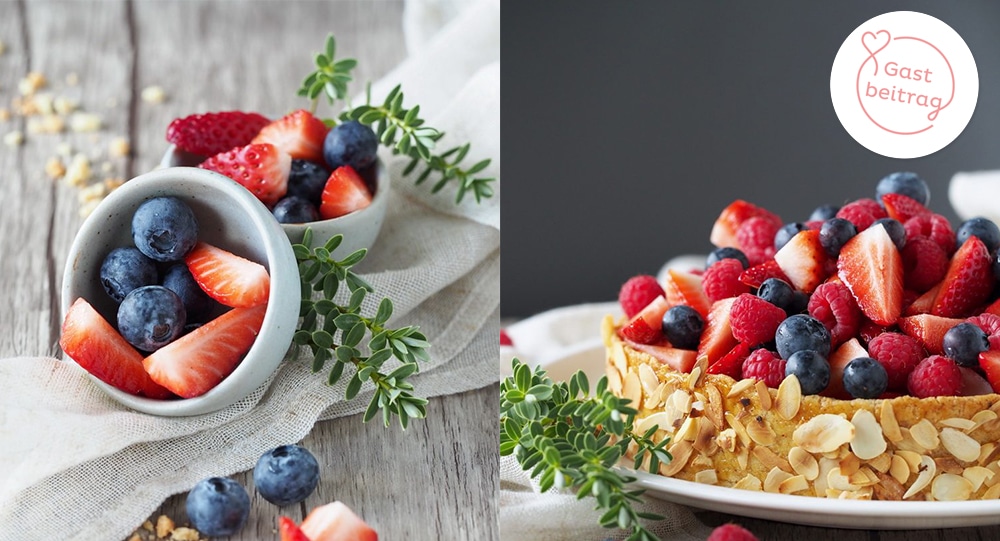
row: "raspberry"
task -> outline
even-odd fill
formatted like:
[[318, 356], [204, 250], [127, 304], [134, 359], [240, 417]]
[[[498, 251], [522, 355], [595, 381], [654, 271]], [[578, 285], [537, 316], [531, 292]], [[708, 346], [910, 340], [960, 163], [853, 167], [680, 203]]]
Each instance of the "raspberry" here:
[[985, 313], [971, 317], [965, 320], [972, 323], [984, 331], [986, 334], [991, 336], [1000, 332], [1000, 315]]
[[757, 537], [749, 531], [738, 525], [730, 523], [719, 526], [712, 531], [706, 541], [759, 541]]
[[745, 293], [738, 296], [731, 307], [730, 316], [730, 322], [733, 336], [741, 342], [752, 346], [773, 340], [778, 327], [787, 316], [784, 310], [759, 297], [749, 293]]
[[654, 276], [646, 275], [638, 275], [631, 278], [627, 281], [623, 285], [619, 293], [619, 303], [629, 320], [644, 308], [658, 296], [664, 295], [664, 291], [662, 287]]
[[938, 244], [946, 254], [950, 255], [954, 253], [956, 249], [956, 236], [947, 218], [938, 214], [923, 214], [911, 218], [904, 223], [904, 227], [908, 241], [921, 236], [926, 237]]
[[854, 201], [845, 205], [837, 212], [836, 217], [848, 220], [856, 226], [858, 233], [866, 229], [877, 220], [888, 216], [885, 210], [879, 203], [872, 199], [865, 198]]
[[750, 291], [750, 287], [740, 281], [740, 277], [744, 270], [742, 263], [736, 259], [729, 258], [717, 261], [705, 272], [702, 283], [705, 294], [712, 302], [726, 298], [737, 296]]
[[736, 237], [739, 248], [746, 254], [751, 266], [759, 264], [773, 257], [775, 252], [774, 245], [774, 236], [783, 225], [765, 217], [753, 217], [743, 222], [736, 231]]
[[913, 338], [908, 335], [894, 332], [885, 332], [871, 339], [868, 344], [869, 356], [877, 360], [886, 370], [888, 377], [888, 390], [902, 390], [906, 388], [909, 375], [925, 356], [922, 346]]
[[752, 378], [763, 381], [768, 387], [777, 388], [785, 376], [785, 371], [786, 361], [773, 352], [762, 348], [753, 351], [743, 364], [741, 378]]
[[815, 290], [809, 301], [807, 310], [810, 315], [821, 322], [831, 332], [831, 344], [833, 348], [856, 335], [861, 323], [861, 311], [849, 289], [843, 283], [834, 281], [822, 284]]
[[957, 396], [961, 394], [963, 385], [963, 379], [960, 367], [953, 361], [943, 356], [933, 355], [921, 361], [911, 373], [908, 379], [908, 388], [910, 394], [919, 398], [924, 398], [936, 396]]
[[942, 247], [936, 242], [927, 237], [916, 236], [909, 238], [901, 253], [904, 272], [904, 286], [908, 289], [923, 293], [941, 281], [946, 275], [950, 261], [948, 255]]

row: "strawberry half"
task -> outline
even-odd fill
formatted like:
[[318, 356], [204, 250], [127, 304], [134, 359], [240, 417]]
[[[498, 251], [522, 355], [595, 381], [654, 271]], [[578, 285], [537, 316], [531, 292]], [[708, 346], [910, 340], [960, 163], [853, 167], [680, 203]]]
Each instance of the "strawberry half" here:
[[336, 501], [313, 509], [301, 523], [300, 528], [310, 541], [377, 541], [378, 536], [375, 531], [342, 502]]
[[266, 303], [269, 295], [270, 281], [267, 270], [260, 264], [241, 257], [225, 250], [200, 241], [185, 257], [185, 262], [194, 279], [209, 296], [224, 305], [232, 307], [251, 307]]
[[1000, 393], [1000, 351], [989, 350], [979, 353], [979, 363], [986, 376], [986, 378], [994, 391]]
[[725, 355], [715, 362], [709, 365], [707, 372], [709, 374], [725, 374], [737, 380], [741, 378], [742, 368], [743, 364], [749, 356], [751, 351], [751, 346], [745, 343], [739, 343]]
[[752, 266], [745, 270], [740, 277], [740, 281], [752, 288], [759, 288], [763, 282], [770, 278], [777, 278], [790, 283], [790, 279], [785, 275], [776, 261], [770, 259], [758, 265]]
[[775, 214], [765, 209], [742, 200], [735, 200], [723, 210], [715, 222], [710, 234], [710, 241], [717, 247], [738, 247], [736, 233], [740, 225], [745, 221], [754, 217], [762, 217], [773, 221], [779, 229], [783, 224], [782, 220]]
[[659, 344], [656, 345], [627, 342], [629, 346], [638, 351], [646, 353], [675, 370], [682, 373], [688, 373], [692, 370], [697, 358], [697, 353], [694, 351], [681, 349]]
[[70, 307], [63, 322], [60, 340], [60, 345], [67, 355], [83, 368], [102, 381], [116, 388], [129, 393], [150, 398], [163, 399], [174, 396], [170, 391], [154, 382], [145, 371], [142, 364], [143, 358], [85, 299], [79, 298]]
[[620, 335], [627, 340], [643, 344], [653, 344], [663, 339], [662, 324], [663, 317], [670, 306], [664, 297], [660, 295], [651, 302], [630, 320], [620, 331]]
[[321, 196], [320, 214], [323, 219], [329, 219], [336, 218], [367, 207], [371, 204], [372, 197], [362, 177], [350, 166], [342, 166], [334, 170], [328, 179]]
[[320, 120], [306, 110], [299, 109], [261, 128], [251, 143], [258, 144], [269, 143], [288, 154], [295, 159], [301, 159], [322, 164], [326, 162], [323, 156], [323, 145], [329, 128]]
[[182, 397], [187, 398], [199, 396], [209, 391], [231, 373], [254, 342], [263, 322], [267, 306], [264, 304], [250, 308], [235, 308], [152, 353], [141, 362], [152, 380]]
[[709, 365], [715, 363], [735, 347], [739, 343], [732, 333], [731, 318], [731, 311], [736, 298], [728, 298], [716, 302], [712, 306], [706, 319], [706, 324], [697, 351], [697, 358], [707, 355]]
[[226, 111], [213, 113], [195, 114], [173, 120], [168, 126], [165, 139], [184, 151], [203, 156], [210, 156], [249, 144], [262, 128], [271, 121], [260, 114], [237, 111]]
[[280, 538], [281, 541], [311, 541], [291, 518], [285, 516], [279, 516], [278, 522]]
[[703, 277], [694, 274], [673, 269], [669, 269], [664, 279], [664, 290], [669, 306], [687, 305], [699, 312], [703, 317], [707, 316], [712, 305], [703, 289]]
[[830, 369], [830, 377], [828, 385], [820, 394], [824, 396], [841, 399], [851, 399], [853, 398], [845, 389], [843, 385], [843, 373], [846, 366], [851, 360], [860, 357], [869, 357], [868, 353], [860, 343], [857, 338], [851, 338], [842, 344], [831, 354], [829, 359]]
[[917, 201], [905, 195], [897, 193], [886, 193], [881, 198], [883, 204], [889, 217], [897, 220], [902, 224], [914, 216], [931, 214], [931, 211]]
[[871, 320], [880, 325], [890, 325], [896, 322], [902, 310], [904, 282], [902, 258], [884, 227], [877, 226], [866, 229], [847, 242], [842, 249], [837, 263], [838, 275], [854, 296], [862, 312]]
[[930, 354], [943, 355], [942, 341], [946, 332], [956, 325], [963, 322], [963, 319], [941, 317], [930, 314], [920, 314], [901, 318], [897, 321], [901, 331], [917, 340]]
[[992, 259], [986, 245], [975, 236], [970, 236], [954, 255], [933, 305], [931, 313], [946, 317], [962, 317], [970, 315], [972, 310], [982, 305], [987, 301], [995, 283], [995, 279], [992, 273]]
[[811, 230], [805, 230], [799, 232], [774, 255], [774, 259], [782, 271], [796, 288], [807, 293], [811, 293], [827, 278], [827, 261], [828, 257], [819, 239], [819, 231]]
[[217, 154], [202, 162], [199, 167], [220, 173], [232, 179], [245, 187], [267, 206], [272, 206], [286, 194], [291, 165], [291, 156], [270, 144], [250, 144]]

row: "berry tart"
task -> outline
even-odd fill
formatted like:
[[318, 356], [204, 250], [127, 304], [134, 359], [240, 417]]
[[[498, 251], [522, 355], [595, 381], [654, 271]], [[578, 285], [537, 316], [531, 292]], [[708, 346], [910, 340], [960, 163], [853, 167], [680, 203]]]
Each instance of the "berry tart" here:
[[709, 234], [715, 248], [703, 269], [669, 269], [658, 278], [637, 275], [623, 285], [618, 298], [626, 318], [606, 317], [602, 325], [610, 390], [629, 399], [638, 412], [635, 423], [640, 434], [656, 425], [655, 440], [668, 439], [672, 460], [660, 466], [661, 475], [739, 489], [829, 498], [893, 500], [967, 500], [1000, 498], [1000, 302], [998, 295], [1000, 229], [991, 221], [975, 217], [954, 229], [946, 218], [930, 210], [928, 185], [914, 173], [892, 173], [878, 182], [875, 197], [819, 207], [805, 221], [786, 223], [773, 212], [739, 199], [724, 209]]

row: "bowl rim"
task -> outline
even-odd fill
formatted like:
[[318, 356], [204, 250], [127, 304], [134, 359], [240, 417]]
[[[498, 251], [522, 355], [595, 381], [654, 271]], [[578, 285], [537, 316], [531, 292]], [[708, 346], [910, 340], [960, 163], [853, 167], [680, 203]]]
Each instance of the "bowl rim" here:
[[[163, 416], [192, 416], [220, 410], [244, 398], [269, 380], [289, 349], [297, 323], [300, 301], [297, 263], [287, 236], [265, 206], [241, 185], [221, 174], [193, 167], [168, 167], [142, 174], [125, 183], [106, 197], [80, 226], [68, 252], [61, 285], [61, 321], [74, 300], [72, 296], [77, 257], [95, 230], [105, 224], [101, 218], [108, 210], [124, 204], [139, 190], [155, 191], [167, 195], [178, 185], [196, 183], [218, 192], [219, 196], [242, 210], [248, 217], [260, 236], [270, 277], [269, 299], [261, 329], [253, 345], [233, 372], [206, 393], [197, 397], [160, 400], [133, 395], [114, 387], [87, 373], [88, 377], [114, 400], [136, 411]], [[262, 347], [273, 348], [276, 343], [282, 353], [269, 358], [260, 358]], [[245, 362], [247, 358], [262, 359], [249, 363]], [[64, 353], [65, 360], [76, 364]]]

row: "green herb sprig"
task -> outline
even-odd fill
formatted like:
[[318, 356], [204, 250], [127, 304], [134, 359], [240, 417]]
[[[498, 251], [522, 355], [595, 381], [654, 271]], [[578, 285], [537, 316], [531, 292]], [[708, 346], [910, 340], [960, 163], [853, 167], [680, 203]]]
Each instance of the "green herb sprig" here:
[[580, 370], [567, 382], [554, 383], [540, 367], [533, 369], [516, 358], [512, 360], [513, 375], [501, 381], [500, 416], [500, 456], [514, 455], [522, 468], [539, 481], [541, 491], [567, 487], [575, 490], [578, 500], [590, 495], [598, 501], [596, 508], [604, 511], [599, 523], [606, 528], [632, 529], [630, 541], [656, 541], [656, 537], [641, 524], [640, 519], [660, 520], [662, 516], [638, 511], [633, 506], [645, 491], [626, 487], [636, 479], [615, 468], [631, 442], [637, 445], [634, 468], [639, 470], [648, 454], [650, 472], [658, 472], [659, 465], [672, 459], [665, 447], [668, 439], [655, 443], [652, 438], [658, 427], [651, 427], [642, 434], [633, 434], [636, 410], [628, 406], [629, 400], [616, 396], [607, 389], [607, 377], [601, 377], [592, 396], [587, 376]]
[[[323, 246], [312, 248], [312, 229], [307, 229], [301, 243], [292, 246], [299, 268], [301, 284], [300, 324], [292, 339], [297, 346], [310, 348], [313, 356], [312, 371], [319, 372], [331, 361], [328, 382], [331, 386], [343, 377], [346, 367], [354, 368], [344, 394], [347, 400], [353, 399], [367, 380], [374, 384], [375, 392], [364, 414], [365, 423], [381, 412], [384, 424], [388, 426], [394, 414], [405, 430], [410, 419], [425, 417], [427, 400], [413, 394], [414, 387], [407, 379], [419, 370], [418, 362], [430, 359], [426, 349], [431, 346], [416, 325], [392, 329], [385, 326], [394, 311], [390, 298], [382, 298], [374, 316], [363, 316], [361, 306], [367, 294], [373, 291], [373, 287], [351, 269], [366, 256], [366, 249], [358, 250], [338, 261], [331, 255], [344, 239], [342, 235], [334, 235]], [[401, 364], [390, 372], [383, 370], [384, 363], [394, 356]], [[314, 301], [314, 292], [320, 292], [321, 298]], [[347, 292], [340, 291], [342, 284], [346, 285]], [[368, 340], [366, 347], [361, 345], [366, 336]], [[337, 301], [346, 297], [346, 303]]]
[[348, 85], [353, 79], [351, 72], [357, 65], [357, 61], [353, 59], [335, 59], [336, 45], [335, 37], [331, 33], [327, 38], [323, 52], [317, 53], [314, 62], [317, 69], [305, 77], [297, 94], [312, 100], [310, 112], [315, 113], [318, 105], [320, 95], [325, 94], [331, 107], [338, 100], [347, 100]]

